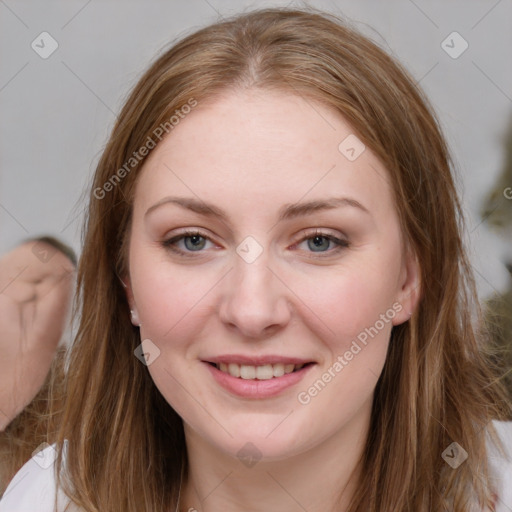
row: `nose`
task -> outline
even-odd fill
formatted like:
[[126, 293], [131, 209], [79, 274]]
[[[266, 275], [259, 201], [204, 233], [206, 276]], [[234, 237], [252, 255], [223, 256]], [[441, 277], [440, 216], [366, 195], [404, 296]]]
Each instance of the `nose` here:
[[267, 259], [262, 255], [255, 261], [249, 264], [241, 258], [236, 257], [233, 270], [229, 273], [224, 283], [224, 290], [219, 311], [220, 320], [231, 330], [237, 331], [242, 337], [254, 339], [267, 337], [274, 334], [289, 323], [291, 315], [289, 296], [287, 298], [287, 288], [269, 267]]

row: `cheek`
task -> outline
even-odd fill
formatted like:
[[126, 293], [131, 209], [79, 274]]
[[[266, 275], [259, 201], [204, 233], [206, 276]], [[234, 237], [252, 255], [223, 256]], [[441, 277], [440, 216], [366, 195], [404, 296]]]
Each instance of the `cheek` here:
[[134, 249], [131, 255], [130, 277], [135, 301], [141, 326], [141, 337], [153, 339], [159, 345], [166, 344], [169, 340], [173, 340], [173, 348], [186, 343], [198, 336], [205, 323], [213, 314], [212, 298], [225, 270], [210, 268], [201, 269], [194, 265], [181, 265], [171, 264], [164, 255], [150, 250]]
[[[319, 274], [296, 281], [297, 285], [296, 292], [304, 306], [310, 309], [327, 328], [333, 339], [339, 343], [346, 344], [348, 340], [355, 338], [366, 329], [378, 322], [382, 314], [386, 316], [386, 329], [381, 329], [389, 333], [390, 327], [387, 317], [394, 316], [393, 304], [395, 293], [391, 269], [387, 275], [376, 268], [371, 269], [370, 265], [353, 266], [324, 276]], [[382, 327], [379, 322], [378, 327]]]
[[351, 272], [323, 282], [322, 292], [317, 288], [315, 293], [309, 294], [307, 306], [313, 311], [318, 312], [322, 322], [329, 327], [330, 335], [321, 339], [329, 355], [316, 375], [302, 386], [297, 396], [297, 400], [300, 405], [309, 407], [306, 420], [313, 429], [318, 418], [322, 418], [326, 425], [335, 426], [353, 416], [372, 395], [386, 359], [393, 319], [396, 313], [393, 307], [393, 295], [389, 283], [384, 278], [378, 279], [373, 272], [357, 272], [353, 267]]

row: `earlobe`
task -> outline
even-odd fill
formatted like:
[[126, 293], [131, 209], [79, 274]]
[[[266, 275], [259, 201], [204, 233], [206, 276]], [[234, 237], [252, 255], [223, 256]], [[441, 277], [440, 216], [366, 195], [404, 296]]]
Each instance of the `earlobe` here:
[[131, 317], [131, 321], [134, 326], [140, 327], [140, 323], [137, 311], [135, 310], [137, 309], [131, 309], [130, 311]]
[[135, 303], [132, 290], [131, 283], [129, 278], [122, 278], [121, 282], [124, 288], [130, 309], [131, 322], [135, 327], [140, 327], [140, 322], [138, 312]]
[[409, 320], [416, 310], [421, 296], [421, 278], [420, 267], [417, 256], [410, 250], [408, 250], [404, 262], [400, 285], [396, 300], [397, 307], [394, 309], [398, 312], [393, 319], [393, 325], [399, 325]]

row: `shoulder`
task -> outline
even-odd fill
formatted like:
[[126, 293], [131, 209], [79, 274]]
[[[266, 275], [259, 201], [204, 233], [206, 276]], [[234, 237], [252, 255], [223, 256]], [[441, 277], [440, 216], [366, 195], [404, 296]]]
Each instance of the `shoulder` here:
[[61, 490], [56, 489], [55, 467], [54, 463], [57, 453], [55, 444], [45, 447], [34, 455], [16, 474], [7, 487], [0, 501], [0, 512], [26, 512], [36, 510], [40, 512], [54, 512], [56, 493], [58, 498], [57, 505], [57, 511], [62, 512], [70, 502]]
[[492, 422], [503, 445], [505, 451], [504, 455], [498, 452], [494, 446], [489, 449], [489, 463], [495, 479], [497, 488], [498, 498], [496, 505], [496, 512], [509, 512], [512, 508], [512, 421], [494, 421]]

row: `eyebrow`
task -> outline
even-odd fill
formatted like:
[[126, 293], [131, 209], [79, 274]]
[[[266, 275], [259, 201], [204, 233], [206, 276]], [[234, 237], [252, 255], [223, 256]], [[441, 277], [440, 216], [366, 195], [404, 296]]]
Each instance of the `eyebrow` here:
[[[291, 204], [286, 204], [279, 210], [278, 221], [288, 220], [294, 218], [325, 210], [329, 210], [341, 207], [353, 207], [359, 209], [367, 214], [371, 215], [368, 209], [355, 199], [347, 197], [334, 197], [323, 200], [315, 200], [307, 202]], [[192, 198], [169, 196], [162, 199], [148, 209], [144, 215], [145, 217], [156, 209], [165, 204], [175, 204], [198, 214], [205, 216], [218, 218], [227, 223], [228, 217], [225, 211], [215, 206], [204, 201]]]

